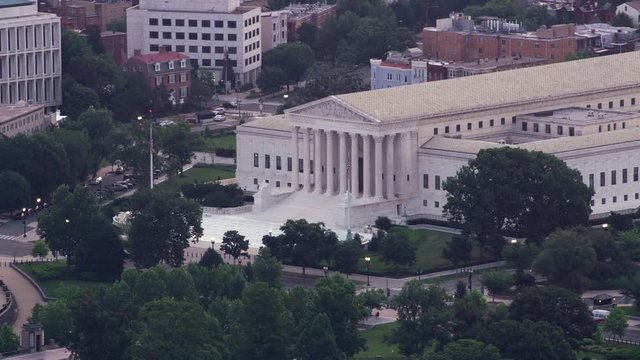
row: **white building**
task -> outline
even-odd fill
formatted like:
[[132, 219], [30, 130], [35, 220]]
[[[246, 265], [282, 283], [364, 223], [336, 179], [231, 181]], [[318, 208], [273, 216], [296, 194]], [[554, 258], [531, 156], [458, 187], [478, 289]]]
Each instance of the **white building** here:
[[[254, 120], [237, 128], [238, 148], [236, 178], [240, 186], [250, 191], [256, 191], [254, 212], [271, 211], [285, 218], [298, 216], [313, 219], [315, 209], [328, 207], [334, 223], [344, 227], [349, 220], [356, 226], [371, 223], [377, 216], [441, 218], [446, 198], [441, 183], [474, 157], [480, 149], [489, 147], [514, 146], [553, 154], [581, 172], [585, 183], [593, 186], [595, 191], [592, 206], [594, 216], [640, 207], [638, 172], [640, 162], [640, 52], [623, 54], [419, 84], [379, 90], [333, 96], [287, 110], [284, 115]], [[353, 196], [348, 207], [344, 194], [353, 188]]]
[[158, 1], [152, 0], [141, 0], [139, 5], [127, 9], [127, 53], [129, 57], [133, 56], [134, 50], [139, 49], [144, 54], [158, 52], [162, 45], [169, 51], [184, 53], [203, 70], [212, 70], [216, 72], [216, 79], [222, 80], [225, 55], [227, 53], [238, 84], [254, 83], [261, 69], [261, 43], [260, 8], [241, 6], [239, 0], [191, 0], [187, 1], [175, 0]]
[[632, 1], [624, 3], [616, 7], [616, 14], [623, 13], [629, 16], [633, 20], [633, 25], [637, 27], [640, 23], [640, 1], [636, 0], [637, 1]]
[[47, 13], [38, 13], [36, 1], [22, 0], [5, 0], [0, 3], [0, 105], [15, 104], [19, 101], [34, 102], [49, 107], [61, 105], [62, 101], [61, 80], [61, 61], [60, 20], [56, 15]]
[[279, 45], [287, 43], [288, 33], [288, 16], [289, 12], [285, 10], [279, 10], [281, 11], [263, 12], [261, 15], [261, 27], [262, 51], [263, 53]]
[[428, 61], [422, 58], [422, 51], [418, 48], [411, 48], [403, 52], [391, 51], [386, 54], [384, 60], [378, 59], [370, 59], [370, 71], [371, 75], [370, 82], [370, 86], [371, 90], [400, 86], [415, 84], [427, 81]]

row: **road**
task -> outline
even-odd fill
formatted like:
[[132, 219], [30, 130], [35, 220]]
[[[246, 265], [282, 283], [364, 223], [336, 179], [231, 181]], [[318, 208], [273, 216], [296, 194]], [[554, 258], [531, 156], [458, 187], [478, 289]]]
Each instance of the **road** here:
[[43, 352], [23, 355], [9, 358], [15, 360], [61, 360], [66, 359], [70, 356], [70, 352], [63, 348], [59, 349], [53, 350], [48, 350]]

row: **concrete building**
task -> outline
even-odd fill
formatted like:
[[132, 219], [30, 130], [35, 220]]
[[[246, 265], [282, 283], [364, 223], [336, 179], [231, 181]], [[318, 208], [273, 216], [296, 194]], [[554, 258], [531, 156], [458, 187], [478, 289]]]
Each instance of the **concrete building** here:
[[178, 104], [182, 104], [188, 101], [189, 94], [191, 87], [191, 63], [186, 55], [175, 52], [171, 52], [161, 49], [160, 53], [152, 54], [144, 54], [137, 53], [126, 61], [124, 68], [125, 72], [142, 74], [146, 79], [150, 89], [154, 89], [158, 87], [164, 86], [169, 94], [169, 99], [174, 105]]
[[111, 55], [117, 65], [122, 65], [127, 59], [127, 34], [125, 33], [113, 31], [105, 31], [101, 33], [101, 42], [104, 49], [105, 53]]
[[303, 23], [308, 22], [313, 24], [319, 28], [321, 28], [325, 20], [330, 16], [334, 16], [336, 13], [336, 4], [329, 5], [318, 1], [318, 3], [310, 4], [293, 3], [288, 6], [284, 10], [288, 11], [288, 42], [295, 42], [297, 39], [297, 30]]
[[600, 23], [595, 23], [591, 24], [576, 25], [576, 35], [585, 40], [578, 42], [579, 47], [577, 52], [592, 52], [598, 55], [604, 55], [620, 53], [624, 52], [635, 51], [636, 44], [640, 39], [640, 35], [635, 28], [621, 27], [615, 27], [608, 24]]
[[633, 1], [627, 2], [620, 5], [616, 8], [616, 14], [623, 13], [629, 16], [633, 20], [633, 25], [637, 27], [640, 23], [640, 0]]
[[282, 44], [287, 43], [288, 37], [288, 11], [284, 10], [279, 11], [265, 12], [261, 13], [261, 27], [262, 51], [263, 53]]
[[50, 119], [53, 114], [45, 115], [44, 106], [36, 104], [30, 105], [23, 101], [13, 105], [6, 105], [0, 106], [0, 134], [8, 137], [12, 137], [21, 134], [29, 135], [39, 131], [47, 130], [52, 125]]
[[[227, 79], [228, 83], [238, 86], [255, 82], [261, 67], [261, 41], [260, 8], [240, 6], [239, 0], [192, 0], [188, 1], [172, 0], [163, 1], [147, 0], [140, 0], [140, 5], [127, 9], [127, 54], [132, 57], [135, 50], [140, 50], [143, 54], [156, 53], [164, 46], [167, 50], [183, 53], [203, 70], [215, 71], [217, 79], [224, 79], [223, 71], [226, 62], [233, 70], [235, 79]], [[224, 61], [227, 54], [229, 61]]]
[[635, 210], [640, 204], [639, 170], [640, 160], [640, 52], [621, 54], [405, 86], [329, 97], [286, 110], [284, 115], [257, 119], [237, 127], [237, 182], [244, 190], [255, 191], [253, 212], [277, 215], [283, 221], [289, 218], [305, 218], [315, 221], [322, 220], [343, 228], [351, 224], [355, 230], [373, 222], [377, 216], [388, 216], [397, 220], [420, 217], [441, 219], [447, 195], [440, 185], [484, 148], [511, 146], [553, 154], [581, 173], [584, 184], [593, 184], [595, 194], [591, 203], [594, 217], [607, 215], [611, 211]]
[[470, 62], [482, 59], [490, 59], [519, 56], [529, 58], [542, 58], [547, 60], [551, 63], [564, 61], [567, 55], [576, 53], [578, 39], [575, 35], [575, 24], [569, 24], [554, 25], [550, 28], [543, 27], [532, 33], [525, 32], [520, 24], [506, 21], [495, 18], [488, 18], [482, 21], [480, 25], [476, 25], [470, 17], [455, 12], [449, 18], [438, 19], [436, 27], [424, 28], [422, 35], [424, 56], [428, 58], [456, 62]]
[[21, 101], [31, 102], [50, 107], [61, 105], [62, 101], [61, 80], [61, 63], [60, 20], [56, 15], [38, 12], [36, 2], [28, 0], [0, 0], [0, 106], [15, 104]]

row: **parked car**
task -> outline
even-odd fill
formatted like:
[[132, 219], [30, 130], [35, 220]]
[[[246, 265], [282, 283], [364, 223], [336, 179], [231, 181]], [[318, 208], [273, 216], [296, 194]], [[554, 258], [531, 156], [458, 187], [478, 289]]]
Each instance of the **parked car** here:
[[120, 175], [124, 173], [124, 168], [122, 166], [118, 166], [117, 168], [116, 166], [115, 173], [116, 175]]
[[126, 185], [118, 183], [115, 183], [111, 185], [112, 190], [115, 191], [124, 191], [128, 189], [128, 187]]
[[225, 115], [226, 112], [224, 108], [223, 107], [219, 107], [212, 110], [218, 115]]
[[100, 177], [96, 177], [98, 178], [94, 178], [90, 179], [89, 184], [92, 185], [97, 185], [101, 183], [102, 182], [102, 178]]
[[224, 119], [226, 119], [224, 115], [219, 115], [221, 114], [214, 116], [214, 121], [217, 122], [222, 122], [226, 120]]
[[226, 102], [222, 104], [223, 108], [228, 109], [233, 108], [237, 108], [237, 103], [235, 102]]

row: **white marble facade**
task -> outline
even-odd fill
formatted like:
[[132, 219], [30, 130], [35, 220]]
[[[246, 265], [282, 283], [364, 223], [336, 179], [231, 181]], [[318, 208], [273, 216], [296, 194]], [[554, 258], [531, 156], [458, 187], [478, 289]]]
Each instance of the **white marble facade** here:
[[[329, 97], [288, 110], [285, 114], [251, 121], [237, 128], [238, 159], [236, 177], [240, 186], [250, 191], [258, 191], [261, 183], [268, 182], [273, 193], [302, 192], [308, 194], [308, 207], [313, 208], [318, 196], [342, 196], [346, 193], [352, 193], [350, 205], [353, 224], [370, 224], [377, 216], [384, 215], [398, 220], [406, 216], [441, 218], [446, 196], [440, 184], [476, 155], [480, 148], [506, 146], [496, 141], [482, 140], [518, 132], [522, 125], [517, 116], [556, 109], [575, 107], [594, 109], [601, 108], [629, 113], [634, 120], [640, 105], [640, 71], [634, 64], [629, 70], [637, 76], [634, 85], [617, 86], [615, 78], [607, 88], [569, 90], [561, 97], [527, 98], [527, 94], [514, 94], [514, 101], [494, 105], [463, 108], [466, 101], [481, 101], [481, 95], [456, 95], [455, 85], [483, 86], [455, 79], [441, 91], [451, 91], [450, 101], [460, 103], [461, 111], [429, 112], [428, 101], [413, 103], [401, 98], [412, 88], [416, 91], [428, 90], [429, 84], [404, 87], [398, 98], [393, 98], [393, 89], [384, 90], [391, 97], [385, 101], [399, 109], [396, 117], [380, 103], [368, 104], [367, 97], [380, 101], [379, 91]], [[598, 182], [594, 187], [596, 192], [592, 204], [594, 215], [640, 207], [640, 183], [634, 175], [640, 165], [640, 130], [637, 120], [629, 121], [627, 125], [609, 133], [569, 136], [567, 127], [562, 138], [537, 139], [531, 133], [531, 142], [512, 145], [552, 153], [583, 173], [583, 181], [588, 184], [590, 174], [598, 178], [603, 171], [607, 180], [602, 187]], [[343, 201], [335, 210], [337, 224], [345, 226], [346, 206]], [[404, 102], [405, 107], [426, 108], [422, 113], [414, 108], [405, 111], [393, 101]], [[494, 74], [476, 76], [481, 83]], [[634, 55], [633, 61], [640, 62], [639, 55]], [[513, 70], [515, 80], [520, 70]]]

